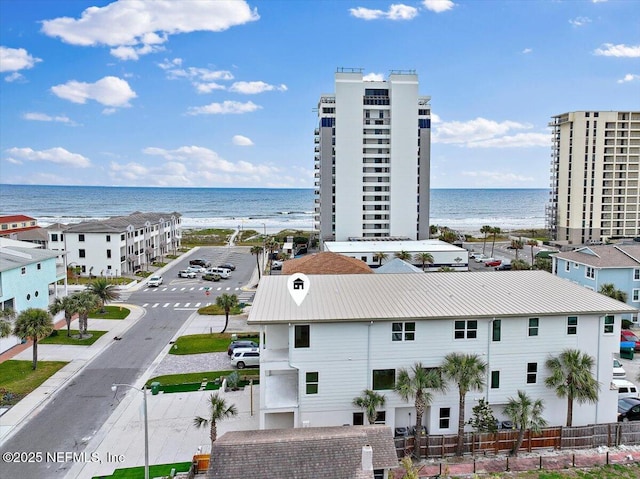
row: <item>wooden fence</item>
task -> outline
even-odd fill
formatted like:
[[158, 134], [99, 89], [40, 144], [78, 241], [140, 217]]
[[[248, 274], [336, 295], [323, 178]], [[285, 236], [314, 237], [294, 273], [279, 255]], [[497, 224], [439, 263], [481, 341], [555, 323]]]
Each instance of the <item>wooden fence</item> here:
[[[625, 423], [612, 423], [574, 427], [554, 427], [542, 429], [540, 433], [532, 433], [526, 430], [520, 452], [530, 452], [538, 450], [563, 450], [595, 448], [600, 446], [613, 447], [621, 445], [640, 445], [640, 422], [627, 422]], [[495, 433], [464, 433], [464, 454], [483, 455], [505, 453], [510, 452], [517, 442], [518, 430], [500, 430]], [[452, 456], [456, 454], [457, 435], [428, 435], [420, 438], [420, 457], [435, 458]], [[403, 457], [407, 454], [412, 454], [414, 449], [414, 436], [402, 436], [395, 438], [396, 451], [399, 458]]]

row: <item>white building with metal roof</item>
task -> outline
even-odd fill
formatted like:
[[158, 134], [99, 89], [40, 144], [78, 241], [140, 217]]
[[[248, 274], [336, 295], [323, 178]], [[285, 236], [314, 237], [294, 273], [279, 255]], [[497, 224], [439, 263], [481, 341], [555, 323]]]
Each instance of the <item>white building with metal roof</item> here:
[[[617, 418], [616, 393], [610, 389], [613, 354], [619, 351], [620, 317], [632, 307], [543, 271], [477, 272], [473, 273], [394, 274], [372, 275], [309, 275], [305, 300], [298, 306], [289, 293], [286, 276], [262, 277], [247, 323], [257, 327], [261, 335], [260, 394], [260, 427], [264, 429], [290, 427], [362, 424], [363, 413], [351, 403], [364, 389], [372, 389], [385, 396], [387, 404], [380, 410], [379, 420], [392, 427], [413, 426], [414, 404], [405, 402], [392, 390], [399, 368], [411, 368], [418, 360], [426, 367], [437, 368], [449, 352], [479, 354], [488, 365], [485, 390], [468, 394], [466, 419], [479, 398], [486, 398], [493, 407], [498, 418], [504, 420], [503, 407], [519, 388], [545, 403], [544, 416], [551, 425], [563, 425], [566, 420], [566, 402], [545, 386], [546, 360], [568, 348], [579, 349], [595, 358], [594, 376], [601, 385], [598, 404], [574, 404], [573, 425], [614, 422]], [[457, 386], [449, 384], [448, 393], [433, 393], [433, 402], [424, 415], [424, 425], [431, 434], [451, 434], [457, 431], [458, 399]]]

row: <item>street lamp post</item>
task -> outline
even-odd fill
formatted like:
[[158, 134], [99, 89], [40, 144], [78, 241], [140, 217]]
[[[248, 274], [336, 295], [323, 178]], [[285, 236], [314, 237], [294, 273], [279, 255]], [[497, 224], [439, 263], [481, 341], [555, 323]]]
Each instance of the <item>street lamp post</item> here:
[[263, 241], [263, 253], [262, 270], [264, 273], [266, 264], [265, 265], [266, 260], [265, 255], [266, 257], [266, 223], [263, 223], [264, 232]]
[[127, 387], [138, 391], [143, 394], [143, 414], [144, 418], [145, 440], [145, 479], [149, 479], [149, 450], [148, 427], [147, 400], [146, 388], [144, 387], [141, 389], [131, 385], [127, 384], [113, 384], [111, 388], [114, 393], [119, 386]]

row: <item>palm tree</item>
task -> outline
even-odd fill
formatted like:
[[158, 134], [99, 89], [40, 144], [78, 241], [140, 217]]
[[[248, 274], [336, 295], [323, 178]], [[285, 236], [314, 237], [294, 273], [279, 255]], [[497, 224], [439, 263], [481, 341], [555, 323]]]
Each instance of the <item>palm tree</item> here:
[[492, 227], [490, 231], [490, 234], [491, 232], [493, 238], [492, 240], [492, 244], [491, 257], [493, 257], [494, 253], [495, 242], [496, 240], [496, 235], [501, 233], [501, 229], [498, 227]]
[[225, 325], [221, 333], [225, 332], [228, 325], [229, 318], [229, 314], [232, 308], [238, 305], [238, 299], [235, 294], [231, 295], [224, 293], [222, 295], [216, 298], [216, 305], [221, 308], [225, 310]]
[[10, 336], [13, 330], [13, 326], [12, 322], [15, 318], [15, 313], [12, 309], [9, 308], [5, 309], [0, 309], [0, 338], [4, 338]]
[[14, 329], [14, 334], [24, 340], [32, 340], [33, 344], [33, 358], [32, 369], [37, 370], [37, 345], [39, 340], [45, 338], [53, 331], [54, 327], [51, 315], [45, 310], [37, 308], [28, 308], [20, 313], [17, 317]]
[[588, 402], [596, 403], [598, 399], [600, 386], [594, 377], [591, 371], [595, 363], [594, 357], [575, 349], [565, 349], [559, 356], [549, 358], [546, 362], [546, 366], [550, 371], [550, 376], [545, 379], [545, 384], [550, 388], [554, 388], [559, 398], [567, 397], [567, 416], [566, 427], [572, 427], [573, 404], [575, 399], [580, 404]]
[[511, 242], [511, 248], [515, 250], [516, 256], [516, 261], [518, 258], [518, 254], [519, 250], [523, 249], [524, 246], [522, 241], [518, 239], [513, 239]]
[[429, 238], [434, 237], [437, 235], [439, 228], [437, 225], [430, 225], [429, 228]]
[[364, 410], [366, 416], [369, 424], [374, 424], [377, 418], [377, 409], [385, 405], [386, 400], [384, 395], [379, 394], [372, 390], [367, 389], [362, 391], [361, 395], [353, 399], [353, 405]]
[[60, 311], [64, 311], [64, 315], [67, 328], [67, 336], [70, 337], [71, 325], [72, 320], [74, 315], [78, 312], [76, 308], [76, 299], [74, 294], [70, 296], [66, 296], [62, 298], [59, 297], [55, 298], [54, 302], [50, 304], [48, 309], [50, 314], [54, 316], [60, 312]]
[[451, 244], [458, 240], [458, 234], [454, 231], [449, 228], [445, 227], [441, 229], [441, 234], [439, 237], [440, 240]]
[[100, 313], [106, 313], [104, 307], [108, 301], [113, 301], [120, 298], [120, 293], [117, 289], [116, 285], [110, 282], [105, 278], [98, 278], [86, 287], [87, 289], [100, 298]]
[[84, 334], [86, 334], [88, 329], [88, 317], [91, 312], [101, 304], [100, 298], [88, 290], [84, 290], [73, 295], [75, 303], [75, 307], [79, 317], [78, 326], [79, 334], [79, 338], [82, 339]]
[[626, 303], [627, 299], [627, 295], [624, 291], [617, 289], [614, 284], [610, 283], [605, 283], [600, 286], [599, 293], [607, 296], [622, 302]]
[[435, 261], [431, 253], [425, 252], [421, 252], [423, 253], [417, 253], [414, 257], [414, 261], [421, 262], [423, 271], [425, 271], [425, 265], [427, 264], [431, 264]]
[[409, 261], [411, 258], [411, 254], [408, 252], [404, 250], [402, 250], [400, 251], [395, 253], [395, 257], [400, 259], [404, 261]]
[[458, 433], [456, 454], [462, 456], [464, 445], [464, 430], [465, 422], [464, 417], [466, 393], [472, 390], [481, 391], [483, 387], [487, 364], [481, 360], [480, 356], [475, 354], [450, 353], [445, 356], [441, 369], [442, 373], [444, 377], [458, 384], [459, 400]]
[[196, 416], [194, 419], [193, 424], [198, 428], [210, 425], [210, 437], [212, 445], [217, 440], [217, 422], [227, 418], [237, 416], [238, 412], [235, 404], [227, 405], [226, 401], [216, 393], [212, 393], [209, 398], [209, 414], [207, 418]]
[[481, 227], [480, 232], [484, 235], [483, 242], [483, 248], [482, 253], [485, 254], [485, 249], [486, 245], [487, 235], [492, 231], [492, 227], [488, 225], [485, 225]]
[[546, 420], [541, 416], [544, 409], [543, 401], [539, 399], [534, 401], [529, 397], [525, 391], [518, 390], [516, 398], [510, 397], [504, 411], [514, 425], [519, 431], [517, 441], [511, 454], [516, 457], [523, 441], [525, 430], [528, 429], [535, 433], [540, 432], [541, 428], [547, 425]]
[[429, 389], [434, 389], [440, 391], [444, 391], [444, 385], [439, 371], [435, 369], [427, 370], [420, 361], [415, 363], [410, 371], [404, 368], [400, 369], [394, 390], [400, 395], [403, 400], [408, 401], [413, 397], [416, 411], [416, 423], [414, 433], [415, 439], [414, 454], [416, 458], [420, 458], [420, 439], [422, 427], [422, 419], [427, 406], [431, 404], [433, 397]]
[[531, 247], [531, 267], [533, 270], [534, 259], [535, 261], [534, 250], [534, 249], [537, 245], [538, 247], [538, 241], [534, 239], [529, 239], [525, 244]]
[[375, 254], [375, 258], [376, 258], [378, 262], [378, 266], [381, 266], [383, 260], [387, 259], [388, 255], [388, 254], [383, 252], [379, 252]]
[[262, 246], [256, 245], [252, 246], [250, 251], [252, 255], [256, 255], [257, 266], [258, 270], [258, 278], [260, 281], [260, 274], [261, 274], [260, 270], [260, 266], [259, 257], [263, 250]]

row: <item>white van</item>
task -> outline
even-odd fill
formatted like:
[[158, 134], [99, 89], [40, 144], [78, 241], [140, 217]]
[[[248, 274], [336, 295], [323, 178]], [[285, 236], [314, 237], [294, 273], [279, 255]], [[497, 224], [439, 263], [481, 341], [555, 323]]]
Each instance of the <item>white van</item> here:
[[636, 385], [631, 382], [627, 380], [621, 379], [613, 379], [612, 382], [618, 391], [618, 397], [621, 398], [629, 397], [632, 398], [639, 398], [638, 390]]
[[260, 362], [260, 357], [259, 348], [235, 348], [231, 360], [232, 364], [236, 366], [239, 369], [243, 369], [248, 366], [259, 366]]
[[213, 268], [209, 268], [206, 272], [210, 274], [215, 274], [219, 275], [222, 279], [227, 279], [231, 277], [231, 270], [226, 268], [214, 267]]

